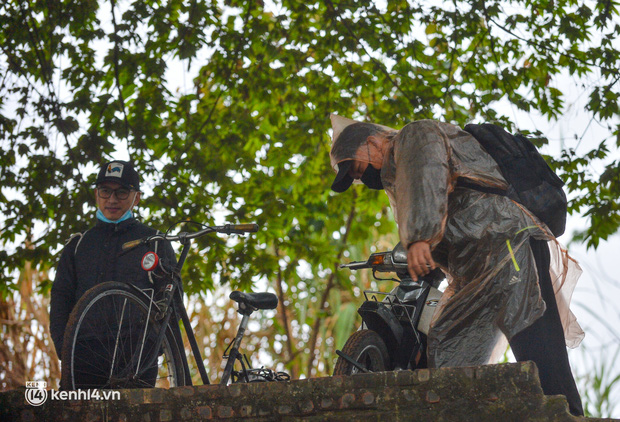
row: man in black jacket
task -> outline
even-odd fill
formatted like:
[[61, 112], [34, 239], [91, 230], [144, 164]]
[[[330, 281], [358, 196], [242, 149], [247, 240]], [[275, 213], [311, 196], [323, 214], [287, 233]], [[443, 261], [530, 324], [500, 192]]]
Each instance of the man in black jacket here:
[[[123, 161], [114, 161], [104, 164], [101, 168], [96, 181], [95, 195], [97, 207], [97, 222], [95, 226], [83, 233], [71, 237], [62, 253], [51, 292], [50, 325], [51, 334], [58, 356], [62, 354], [63, 338], [69, 316], [76, 303], [87, 290], [102, 282], [111, 281], [120, 281], [129, 282], [142, 289], [151, 288], [156, 281], [150, 272], [144, 271], [141, 267], [141, 259], [147, 251], [153, 250], [170, 265], [176, 262], [174, 251], [168, 242], [139, 246], [120, 256], [122, 245], [127, 242], [155, 234], [157, 230], [148, 227], [136, 220], [132, 211], [141, 199], [140, 178], [131, 163]], [[82, 381], [84, 385], [95, 386], [105, 384], [104, 367], [99, 372], [90, 366], [88, 372], [92, 375]], [[89, 365], [97, 364], [104, 366], [105, 359], [92, 357], [84, 361]], [[95, 337], [104, 338], [107, 333], [92, 333]]]

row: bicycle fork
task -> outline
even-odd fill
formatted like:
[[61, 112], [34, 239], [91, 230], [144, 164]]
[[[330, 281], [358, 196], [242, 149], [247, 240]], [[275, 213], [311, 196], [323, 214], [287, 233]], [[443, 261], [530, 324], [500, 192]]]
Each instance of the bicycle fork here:
[[[171, 299], [171, 295], [173, 291], [173, 285], [168, 285], [166, 291], [167, 295], [165, 303], [162, 305], [163, 311], [163, 318], [159, 330], [153, 331], [156, 335], [154, 345], [150, 351], [145, 354], [148, 359], [143, 360], [145, 352], [144, 348], [148, 335], [153, 333], [148, 330], [155, 327], [151, 324], [151, 320], [157, 317], [152, 315], [154, 299], [151, 295], [149, 302], [149, 306], [146, 323], [145, 322], [144, 330], [140, 335], [140, 340], [137, 346], [139, 349], [139, 353], [133, 354], [130, 364], [127, 369], [133, 372], [133, 379], [140, 379], [147, 369], [154, 365], [158, 357], [158, 350], [161, 348], [172, 313], [170, 305]], [[116, 358], [116, 349], [113, 357]], [[123, 314], [125, 309], [123, 305]], [[118, 337], [116, 342], [118, 346]], [[110, 378], [112, 377], [112, 373], [110, 373]]]

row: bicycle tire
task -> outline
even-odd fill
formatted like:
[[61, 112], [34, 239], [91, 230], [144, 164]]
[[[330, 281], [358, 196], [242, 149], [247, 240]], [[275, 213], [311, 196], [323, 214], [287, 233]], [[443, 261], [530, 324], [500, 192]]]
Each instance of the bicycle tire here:
[[[390, 359], [387, 348], [384, 341], [376, 332], [366, 329], [362, 329], [351, 335], [343, 347], [342, 352], [360, 364], [371, 372], [378, 372], [390, 370]], [[351, 375], [362, 372], [349, 362], [341, 357], [339, 357], [334, 368], [334, 375]]]
[[[160, 351], [155, 351], [147, 343], [153, 342], [160, 330], [161, 325], [155, 318], [157, 306], [153, 304], [149, 307], [148, 295], [125, 283], [111, 281], [100, 284], [88, 290], [79, 300], [72, 311], [65, 332], [62, 351], [61, 388], [71, 390], [86, 388], [140, 388], [153, 387], [164, 388], [185, 385], [186, 381], [181, 355], [182, 350], [168, 324]], [[154, 353], [159, 353], [154, 363], [141, 378], [135, 377], [136, 368], [144, 365]]]

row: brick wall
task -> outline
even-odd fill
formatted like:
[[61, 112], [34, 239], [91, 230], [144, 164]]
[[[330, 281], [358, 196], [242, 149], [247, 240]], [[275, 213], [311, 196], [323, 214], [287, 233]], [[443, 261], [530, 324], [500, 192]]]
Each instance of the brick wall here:
[[44, 404], [36, 407], [25, 402], [25, 389], [0, 393], [0, 421], [74, 421], [85, 422], [108, 421], [143, 422], [224, 420], [271, 421], [283, 420], [332, 421], [489, 421], [579, 421], [568, 413], [566, 399], [562, 396], [543, 396], [536, 367], [532, 362], [467, 368], [454, 368], [362, 374], [349, 377], [329, 377], [285, 382], [242, 384], [227, 386], [210, 385], [168, 389], [148, 389], [120, 390], [120, 400], [50, 400], [50, 393]]

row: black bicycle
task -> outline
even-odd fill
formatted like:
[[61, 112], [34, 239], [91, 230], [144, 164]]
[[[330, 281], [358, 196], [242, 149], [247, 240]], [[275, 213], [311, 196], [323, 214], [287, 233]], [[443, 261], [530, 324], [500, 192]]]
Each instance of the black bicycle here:
[[361, 329], [352, 334], [346, 342], [342, 350], [337, 351], [338, 358], [333, 375], [349, 375], [361, 372], [374, 372], [405, 369], [415, 369], [427, 367], [426, 350], [428, 332], [431, 319], [441, 296], [438, 287], [445, 277], [441, 270], [436, 269], [414, 282], [407, 270], [407, 256], [405, 248], [399, 243], [392, 251], [373, 253], [367, 261], [356, 262], [340, 265], [340, 268], [348, 268], [352, 270], [372, 269], [374, 278], [378, 280], [386, 280], [378, 277], [377, 273], [396, 273], [397, 279], [388, 279], [400, 283], [390, 292], [364, 291], [365, 299], [358, 311], [363, 320]]
[[[183, 232], [175, 236], [160, 234], [136, 240], [123, 245], [123, 250], [127, 251], [139, 245], [164, 240], [180, 242], [183, 246], [178, 262], [173, 268], [166, 268], [155, 252], [147, 252], [142, 259], [142, 269], [158, 273], [160, 288], [141, 289], [129, 283], [113, 281], [100, 284], [87, 291], [76, 304], [69, 318], [63, 342], [61, 388], [66, 389], [95, 388], [113, 388], [172, 387], [192, 384], [190, 373], [178, 321], [182, 321], [203, 384], [210, 383], [182, 298], [181, 279], [180, 274], [190, 248], [191, 240], [210, 233], [241, 234], [258, 231], [257, 224], [227, 224], [220, 226], [207, 227], [194, 233]], [[251, 368], [249, 361], [239, 350], [251, 314], [257, 310], [275, 309], [279, 301], [273, 293], [245, 293], [234, 290], [229, 297], [238, 304], [238, 310], [242, 318], [237, 334], [225, 353], [226, 364], [220, 383], [288, 380], [289, 376], [284, 373], [262, 368]], [[235, 363], [239, 363], [239, 370], [235, 369]]]

